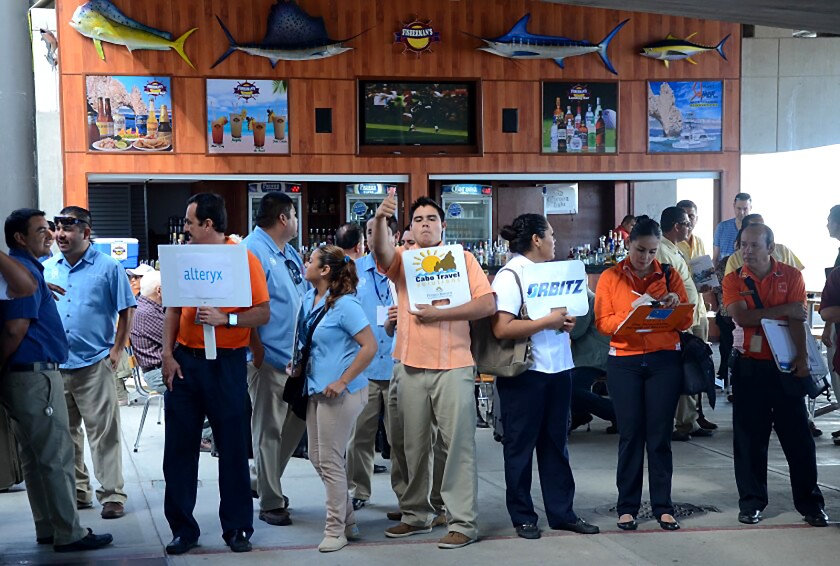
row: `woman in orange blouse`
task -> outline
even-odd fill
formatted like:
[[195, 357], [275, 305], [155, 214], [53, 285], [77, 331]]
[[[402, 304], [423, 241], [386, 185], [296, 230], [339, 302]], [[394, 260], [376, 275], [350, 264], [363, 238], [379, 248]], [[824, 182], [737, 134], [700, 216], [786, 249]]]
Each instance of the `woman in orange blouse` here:
[[[617, 473], [619, 529], [631, 530], [637, 529], [636, 517], [640, 509], [645, 449], [648, 457], [650, 495], [653, 512], [663, 530], [676, 530], [680, 525], [673, 516], [673, 505], [670, 497], [672, 472], [671, 435], [673, 420], [683, 381], [679, 334], [675, 331], [613, 336], [632, 310], [631, 303], [646, 293], [666, 307], [674, 307], [687, 301], [685, 287], [678, 274], [673, 273], [666, 278], [664, 268], [655, 258], [662, 232], [657, 222], [645, 219], [636, 224], [630, 234], [627, 258], [602, 274], [597, 286], [595, 302], [595, 324], [601, 333], [612, 336], [607, 367], [608, 386], [615, 410], [620, 438]], [[682, 331], [692, 325], [692, 313], [688, 312], [680, 327]]]

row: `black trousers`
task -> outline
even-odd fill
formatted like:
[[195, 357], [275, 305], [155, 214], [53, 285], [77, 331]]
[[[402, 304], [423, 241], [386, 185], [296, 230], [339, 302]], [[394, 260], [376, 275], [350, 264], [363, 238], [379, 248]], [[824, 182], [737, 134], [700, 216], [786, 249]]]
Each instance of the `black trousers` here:
[[671, 447], [671, 436], [675, 411], [682, 387], [682, 375], [681, 354], [677, 351], [659, 351], [642, 355], [622, 356], [610, 356], [607, 365], [608, 386], [616, 415], [619, 434], [619, 448], [617, 472], [617, 482], [618, 493], [617, 512], [619, 516], [626, 514], [637, 516], [641, 503], [645, 451], [647, 451], [650, 498], [654, 517], [674, 513], [671, 497], [671, 486], [673, 470]]
[[771, 428], [775, 430], [788, 464], [795, 508], [803, 515], [811, 515], [824, 508], [824, 500], [817, 483], [817, 469], [814, 440], [810, 431], [803, 393], [796, 394], [797, 387], [786, 387], [782, 380], [797, 380], [793, 375], [780, 372], [774, 361], [740, 358], [733, 372], [733, 423], [734, 463], [736, 482], [739, 494], [739, 507], [742, 513], [765, 509], [768, 503], [767, 477], [768, 449]]
[[603, 376], [605, 372], [597, 368], [587, 367], [577, 367], [572, 370], [572, 413], [592, 414], [604, 420], [614, 423], [616, 419], [612, 401], [595, 393], [591, 389], [597, 378]]
[[729, 387], [729, 363], [734, 341], [733, 332], [735, 327], [735, 323], [731, 317], [725, 317], [718, 314], [714, 319], [719, 329], [719, 341], [720, 363], [718, 373], [718, 377], [723, 380], [725, 385]]
[[198, 540], [200, 529], [193, 515], [197, 494], [199, 447], [205, 414], [210, 423], [218, 452], [220, 505], [219, 510], [223, 538], [227, 541], [239, 530], [244, 530], [249, 537], [253, 532], [253, 510], [248, 463], [249, 431], [248, 399], [245, 349], [225, 350], [219, 348], [217, 360], [207, 360], [202, 357], [195, 357], [183, 348], [177, 348], [174, 353], [176, 361], [180, 364], [184, 379], [175, 378], [172, 391], [165, 392], [166, 419], [163, 470], [166, 483], [164, 511], [173, 535], [189, 540]]
[[570, 370], [553, 375], [529, 370], [517, 377], [496, 379], [496, 387], [499, 395], [501, 416], [504, 431], [503, 444], [507, 508], [513, 524], [537, 523], [538, 519], [531, 496], [531, 487], [533, 455], [536, 448], [539, 477], [547, 519], [549, 526], [575, 522], [577, 517], [573, 510], [575, 484], [569, 461], [567, 443], [572, 384]]

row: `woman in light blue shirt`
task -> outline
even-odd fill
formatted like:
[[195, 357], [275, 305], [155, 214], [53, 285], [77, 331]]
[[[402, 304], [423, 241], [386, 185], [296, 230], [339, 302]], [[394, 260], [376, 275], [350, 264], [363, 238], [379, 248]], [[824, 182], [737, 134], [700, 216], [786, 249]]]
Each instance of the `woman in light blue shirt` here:
[[310, 396], [306, 417], [310, 460], [324, 483], [326, 490], [326, 507], [327, 513], [324, 539], [318, 547], [321, 552], [337, 551], [347, 545], [348, 540], [359, 536], [348, 490], [345, 453], [355, 421], [368, 401], [368, 379], [360, 374], [370, 363], [377, 351], [377, 344], [361, 305], [354, 295], [358, 281], [354, 262], [337, 245], [320, 246], [313, 252], [304, 277], [315, 287], [304, 297], [301, 322], [300, 336], [305, 340], [311, 326], [318, 320], [312, 339], [309, 360], [306, 370], [307, 389]]

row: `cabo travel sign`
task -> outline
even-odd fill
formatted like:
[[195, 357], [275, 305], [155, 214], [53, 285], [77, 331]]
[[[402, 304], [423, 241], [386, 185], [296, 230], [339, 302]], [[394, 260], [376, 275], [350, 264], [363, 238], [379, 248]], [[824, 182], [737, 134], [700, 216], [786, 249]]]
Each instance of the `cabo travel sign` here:
[[405, 251], [403, 255], [403, 265], [411, 310], [417, 310], [417, 304], [431, 305], [441, 308], [450, 308], [465, 304], [471, 300], [471, 295], [464, 252], [461, 245], [449, 245]]

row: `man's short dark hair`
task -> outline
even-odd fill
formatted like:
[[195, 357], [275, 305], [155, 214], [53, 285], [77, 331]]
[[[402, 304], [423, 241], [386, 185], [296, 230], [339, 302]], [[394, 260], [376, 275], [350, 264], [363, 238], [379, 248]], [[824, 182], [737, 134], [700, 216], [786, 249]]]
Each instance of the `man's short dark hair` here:
[[363, 233], [359, 225], [355, 223], [345, 223], [338, 228], [335, 237], [335, 245], [345, 250], [350, 250], [354, 248], [362, 241]]
[[225, 233], [227, 226], [227, 217], [225, 205], [223, 197], [214, 193], [198, 193], [188, 198], [187, 205], [195, 203], [196, 207], [195, 213], [199, 222], [203, 222], [208, 219], [212, 221], [215, 231], [219, 233]]
[[633, 220], [635, 221], [635, 215], [631, 214], [626, 214], [623, 218], [620, 224], [623, 225], [627, 223], [628, 221]]
[[660, 221], [661, 230], [666, 233], [674, 229], [674, 226], [685, 218], [686, 212], [680, 207], [672, 206], [674, 207], [669, 207], [663, 210]]
[[765, 224], [761, 223], [753, 223], [741, 230], [741, 234], [748, 229], [755, 229], [760, 230], [763, 234], [765, 238], [766, 243], [768, 247], [775, 243], [774, 234], [771, 228]]
[[[395, 216], [391, 216], [386, 221], [388, 229], [390, 230], [392, 234], [396, 234], [399, 229], [399, 225]], [[364, 224], [365, 228], [370, 221], [375, 219], [375, 215], [370, 215], [364, 219], [363, 226]]]
[[746, 193], [739, 193], [735, 195], [734, 201], [751, 201], [751, 197], [750, 194]]
[[15, 234], [20, 233], [26, 235], [28, 234], [29, 222], [32, 217], [44, 217], [46, 213], [38, 209], [26, 208], [14, 210], [6, 219], [4, 228], [6, 244], [10, 248], [20, 248], [15, 239]]
[[840, 223], [840, 205], [835, 205], [830, 209], [829, 216], [829, 221], [837, 223]]
[[441, 222], [445, 221], [445, 214], [443, 208], [435, 201], [427, 197], [420, 197], [412, 203], [410, 210], [410, 216], [409, 220], [413, 220], [415, 212], [419, 207], [426, 206], [430, 206], [436, 209], [439, 215]]
[[60, 216], [71, 216], [86, 223], [90, 227], [92, 227], [92, 218], [91, 214], [87, 209], [77, 206], [68, 206], [63, 208], [60, 212]]
[[292, 199], [286, 194], [279, 192], [271, 192], [264, 195], [260, 201], [256, 217], [256, 225], [263, 229], [268, 229], [273, 227], [277, 222], [280, 215], [285, 215], [287, 219], [291, 218], [291, 210], [294, 206]]
[[697, 205], [692, 201], [687, 199], [679, 201], [676, 205], [677, 207], [682, 208], [684, 209], [689, 208], [697, 210]]

